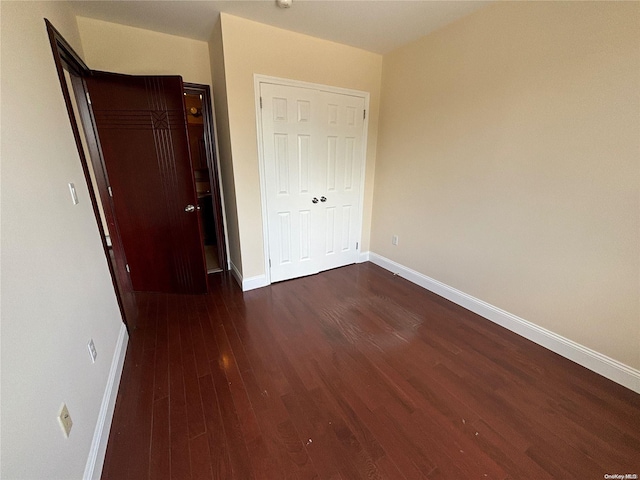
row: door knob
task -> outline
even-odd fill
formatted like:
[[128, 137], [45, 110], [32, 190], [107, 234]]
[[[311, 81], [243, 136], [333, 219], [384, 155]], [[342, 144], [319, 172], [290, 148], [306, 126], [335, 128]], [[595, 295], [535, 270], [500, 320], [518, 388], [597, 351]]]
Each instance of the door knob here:
[[321, 203], [322, 202], [326, 202], [327, 200], [327, 198], [323, 196], [320, 198]]
[[194, 212], [196, 209], [196, 207], [194, 205], [190, 204], [186, 206], [184, 210], [188, 213]]
[[318, 200], [315, 196], [312, 200], [312, 203], [316, 204], [317, 202], [318, 204]]

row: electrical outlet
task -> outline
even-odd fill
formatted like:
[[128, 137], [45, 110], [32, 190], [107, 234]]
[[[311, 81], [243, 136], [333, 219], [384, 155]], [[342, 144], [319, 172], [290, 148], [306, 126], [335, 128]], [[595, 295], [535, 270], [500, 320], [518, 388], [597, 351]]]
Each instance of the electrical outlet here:
[[95, 363], [97, 355], [97, 353], [93, 339], [90, 339], [90, 340], [87, 346], [91, 357], [92, 362]]
[[399, 241], [398, 235], [393, 235], [392, 238], [392, 245], [397, 246]]
[[68, 410], [67, 406], [63, 403], [61, 407], [60, 412], [58, 416], [58, 420], [66, 439], [67, 437], [68, 439], [73, 423]]

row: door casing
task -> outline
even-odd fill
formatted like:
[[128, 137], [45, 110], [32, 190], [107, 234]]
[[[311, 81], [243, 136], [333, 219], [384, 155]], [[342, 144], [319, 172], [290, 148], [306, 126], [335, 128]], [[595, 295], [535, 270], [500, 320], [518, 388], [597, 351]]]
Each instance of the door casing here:
[[364, 206], [367, 150], [370, 103], [370, 96], [369, 92], [288, 79], [258, 74], [254, 74], [254, 89], [258, 150], [263, 236], [263, 252], [265, 277], [263, 282], [257, 283], [253, 282], [249, 285], [242, 285], [244, 290], [266, 286], [271, 284], [271, 275], [269, 261], [269, 230], [268, 222], [266, 182], [265, 175], [265, 160], [263, 140], [263, 132], [260, 96], [260, 86], [264, 83], [312, 89], [334, 93], [354, 96], [363, 98], [365, 103], [365, 110], [366, 114], [363, 126], [363, 148], [362, 171], [360, 189], [360, 207], [357, 213], [360, 230], [358, 237], [359, 253], [362, 245], [362, 225]]

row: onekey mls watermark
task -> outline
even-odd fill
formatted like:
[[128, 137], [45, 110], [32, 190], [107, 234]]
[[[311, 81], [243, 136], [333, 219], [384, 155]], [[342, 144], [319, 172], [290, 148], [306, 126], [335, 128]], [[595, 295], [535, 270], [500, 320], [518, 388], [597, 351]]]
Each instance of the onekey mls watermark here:
[[634, 473], [618, 474], [612, 474], [606, 473], [608, 474], [604, 474], [604, 479], [609, 480], [635, 480], [639, 479], [638, 474]]

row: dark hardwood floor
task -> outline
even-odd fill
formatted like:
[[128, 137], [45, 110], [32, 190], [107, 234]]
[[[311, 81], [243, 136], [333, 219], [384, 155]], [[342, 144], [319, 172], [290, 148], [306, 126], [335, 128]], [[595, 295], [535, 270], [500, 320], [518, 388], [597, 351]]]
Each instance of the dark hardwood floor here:
[[116, 480], [137, 479], [420, 479], [603, 479], [605, 474], [640, 474], [640, 396], [368, 262], [244, 293], [225, 274], [210, 275], [211, 293], [207, 296], [139, 295], [141, 311], [138, 330], [130, 337], [102, 478]]

